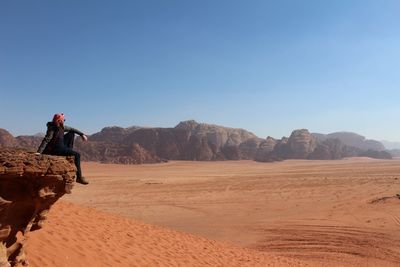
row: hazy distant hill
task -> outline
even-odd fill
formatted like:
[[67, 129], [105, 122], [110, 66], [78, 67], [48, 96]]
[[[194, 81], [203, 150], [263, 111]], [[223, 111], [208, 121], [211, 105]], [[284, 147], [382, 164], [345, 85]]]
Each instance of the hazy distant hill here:
[[16, 140], [15, 139], [8, 131], [4, 129], [0, 129], [0, 147], [13, 147], [18, 145]]
[[[78, 138], [76, 142], [76, 148], [81, 154], [84, 160], [112, 163], [135, 164], [160, 162], [170, 160], [196, 160], [203, 161], [226, 160], [236, 160], [245, 159], [265, 162], [289, 159], [339, 159], [344, 157], [363, 156], [378, 158], [391, 158], [390, 154], [384, 150], [383, 144], [372, 140], [367, 140], [358, 134], [341, 132], [326, 135], [320, 134], [311, 134], [306, 128], [293, 131], [289, 138], [275, 139], [271, 137], [263, 139], [246, 130], [190, 121], [181, 122], [173, 128], [155, 128], [134, 126], [126, 128], [116, 126], [104, 128], [99, 132], [89, 136], [89, 141], [84, 143]], [[33, 136], [22, 136], [14, 137], [5, 130], [0, 129], [0, 147], [23, 147], [36, 151], [43, 137]]]
[[400, 157], [400, 149], [392, 149], [387, 151], [394, 157]]
[[364, 136], [355, 133], [349, 132], [334, 132], [336, 133], [325, 134], [313, 133], [313, 137], [314, 135], [318, 140], [323, 141], [327, 139], [338, 139], [344, 144], [348, 146], [351, 146], [365, 150], [370, 150], [383, 151], [385, 150], [385, 146], [381, 143], [379, 141], [366, 139]]
[[3, 147], [14, 147], [25, 148], [29, 148], [31, 149], [35, 147], [37, 148], [40, 144], [40, 143], [43, 138], [44, 137], [32, 136], [21, 136], [15, 137], [10, 134], [7, 130], [3, 129], [0, 128], [0, 148]]
[[400, 142], [396, 142], [383, 140], [381, 141], [380, 141], [385, 147], [386, 149], [391, 150], [396, 149], [400, 149]]

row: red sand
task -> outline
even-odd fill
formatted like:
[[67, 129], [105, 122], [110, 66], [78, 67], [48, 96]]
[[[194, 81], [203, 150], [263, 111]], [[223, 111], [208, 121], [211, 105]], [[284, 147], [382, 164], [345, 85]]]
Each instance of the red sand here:
[[133, 220], [112, 215], [92, 209], [61, 201], [53, 207], [49, 215], [48, 223], [43, 230], [31, 233], [27, 254], [31, 265], [40, 267], [51, 266], [65, 267], [94, 266], [98, 267], [103, 266], [107, 267], [114, 266], [257, 266], [308, 266], [295, 260], [266, 253], [221, 243], [196, 236], [145, 224]]
[[[77, 205], [63, 201], [55, 205], [49, 215], [49, 221], [42, 230], [32, 233], [28, 249], [28, 258], [34, 267], [45, 266], [294, 266], [298, 265], [327, 266], [400, 266], [400, 200], [393, 196], [400, 191], [400, 160], [376, 160], [359, 158], [336, 161], [289, 161], [274, 163], [258, 163], [250, 161], [210, 162], [172, 162], [163, 164], [132, 166], [85, 163], [82, 168], [91, 183], [87, 186], [76, 185], [72, 194], [62, 198]], [[146, 225], [135, 220], [148, 224], [159, 225], [166, 228]], [[96, 208], [89, 209], [81, 205]]]

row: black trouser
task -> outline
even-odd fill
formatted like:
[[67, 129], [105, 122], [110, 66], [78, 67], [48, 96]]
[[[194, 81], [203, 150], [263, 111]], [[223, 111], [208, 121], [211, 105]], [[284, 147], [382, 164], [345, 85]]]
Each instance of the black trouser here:
[[68, 132], [68, 133], [64, 135], [64, 146], [58, 147], [56, 146], [53, 153], [52, 154], [60, 156], [74, 156], [74, 159], [75, 165], [77, 169], [77, 179], [81, 179], [82, 175], [80, 163], [80, 154], [72, 149], [73, 147], [75, 135], [73, 132]]

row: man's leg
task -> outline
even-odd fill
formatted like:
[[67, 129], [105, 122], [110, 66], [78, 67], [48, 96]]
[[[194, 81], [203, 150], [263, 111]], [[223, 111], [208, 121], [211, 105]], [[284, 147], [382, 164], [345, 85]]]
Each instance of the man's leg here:
[[76, 182], [83, 184], [88, 184], [88, 183], [82, 175], [82, 173], [80, 163], [80, 154], [72, 149], [67, 148], [62, 150], [56, 151], [56, 153], [54, 154], [61, 156], [74, 156], [74, 162], [77, 169], [77, 177]]
[[80, 154], [78, 152], [71, 150], [73, 152], [74, 160], [75, 165], [77, 169], [77, 177], [76, 182], [83, 184], [88, 184], [88, 183], [84, 177], [83, 178], [81, 169], [80, 160]]
[[64, 135], [64, 145], [69, 148], [72, 149], [73, 149], [74, 142], [75, 136], [76, 135], [72, 132], [69, 132]]

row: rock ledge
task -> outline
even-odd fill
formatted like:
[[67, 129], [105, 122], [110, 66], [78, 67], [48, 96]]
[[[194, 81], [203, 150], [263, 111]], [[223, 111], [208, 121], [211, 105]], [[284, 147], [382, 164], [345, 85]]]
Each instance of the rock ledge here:
[[21, 150], [5, 149], [0, 149], [0, 267], [6, 267], [19, 265], [28, 266], [28, 262], [25, 257], [24, 250], [28, 232], [40, 229], [51, 206], [62, 196], [67, 193], [70, 193], [75, 181], [76, 169], [72, 158], [59, 157], [55, 156], [39, 155]]

